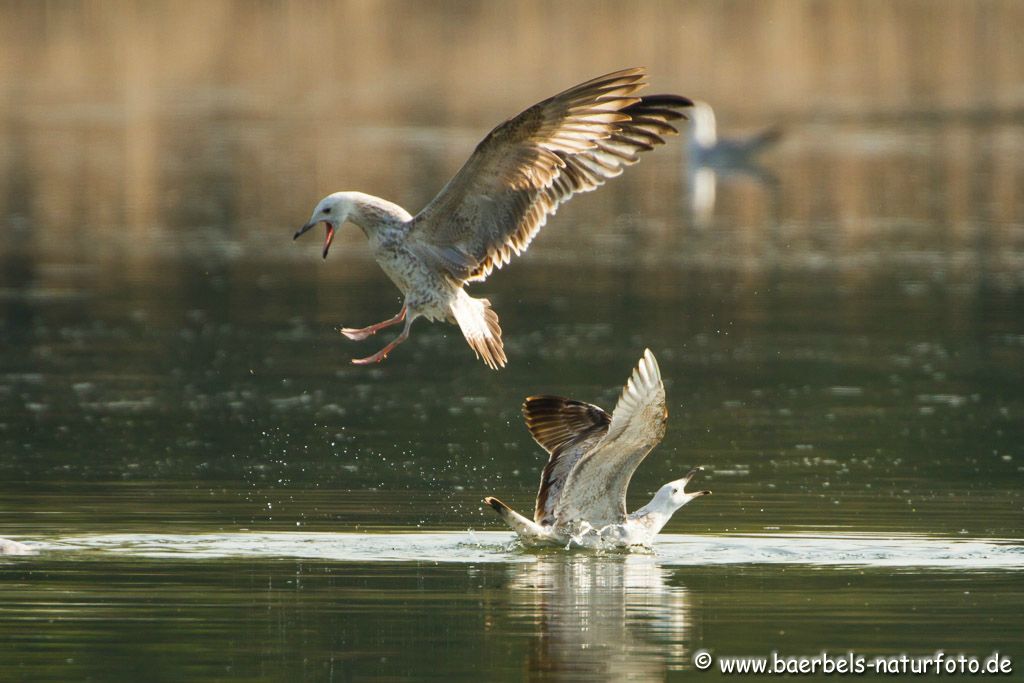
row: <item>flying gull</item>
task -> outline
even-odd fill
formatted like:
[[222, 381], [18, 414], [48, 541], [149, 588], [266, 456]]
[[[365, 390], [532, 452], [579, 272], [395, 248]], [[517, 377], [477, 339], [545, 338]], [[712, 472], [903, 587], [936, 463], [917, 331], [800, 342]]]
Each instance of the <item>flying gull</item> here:
[[527, 426], [534, 438], [550, 455], [542, 474], [533, 520], [527, 519], [493, 496], [484, 499], [517, 533], [525, 545], [566, 545], [572, 543], [589, 547], [648, 546], [677, 510], [694, 498], [705, 495], [711, 491], [686, 492], [685, 487], [700, 468], [693, 469], [685, 477], [662, 486], [648, 504], [628, 515], [626, 509], [626, 492], [633, 473], [647, 455], [663, 439], [667, 417], [664, 387], [657, 362], [650, 350], [646, 350], [627, 383], [612, 414], [594, 405], [555, 396], [536, 396], [525, 400], [523, 411]]
[[673, 95], [636, 95], [646, 85], [644, 68], [633, 68], [604, 75], [576, 86], [535, 105], [495, 128], [477, 147], [463, 167], [416, 217], [394, 203], [361, 192], [336, 192], [319, 201], [308, 223], [295, 233], [295, 239], [320, 223], [325, 223], [324, 259], [339, 226], [350, 220], [365, 232], [376, 261], [404, 295], [404, 305], [395, 317], [361, 329], [343, 328], [342, 333], [351, 340], [364, 340], [380, 330], [404, 322], [402, 332], [376, 354], [352, 362], [362, 365], [382, 361], [396, 346], [408, 338], [411, 324], [419, 317], [458, 324], [472, 350], [493, 370], [507, 364], [498, 319], [488, 300], [470, 297], [464, 290], [465, 284], [482, 280], [525, 250], [547, 219], [558, 207], [576, 193], [591, 191], [639, 160], [639, 155], [665, 142], [663, 137], [679, 132], [668, 122], [685, 117], [680, 110], [693, 105], [689, 99]]

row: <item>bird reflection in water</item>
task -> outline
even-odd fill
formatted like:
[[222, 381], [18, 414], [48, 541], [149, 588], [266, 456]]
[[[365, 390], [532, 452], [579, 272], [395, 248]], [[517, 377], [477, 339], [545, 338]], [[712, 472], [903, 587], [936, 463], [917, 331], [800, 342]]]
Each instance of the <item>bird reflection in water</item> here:
[[535, 562], [512, 565], [510, 589], [511, 613], [529, 617], [537, 629], [527, 663], [531, 677], [565, 674], [587, 680], [664, 680], [667, 671], [689, 668], [690, 641], [693, 635], [690, 595], [684, 586], [670, 584], [671, 572], [659, 564], [654, 554], [626, 553], [602, 554], [539, 553]]
[[695, 101], [692, 113], [692, 125], [688, 128], [687, 181], [689, 204], [694, 223], [701, 227], [709, 225], [713, 217], [719, 180], [725, 183], [748, 181], [764, 187], [772, 194], [773, 202], [778, 189], [778, 182], [774, 174], [759, 163], [759, 156], [778, 142], [782, 134], [781, 127], [772, 127], [755, 134], [744, 137], [719, 137], [714, 111], [708, 102]]

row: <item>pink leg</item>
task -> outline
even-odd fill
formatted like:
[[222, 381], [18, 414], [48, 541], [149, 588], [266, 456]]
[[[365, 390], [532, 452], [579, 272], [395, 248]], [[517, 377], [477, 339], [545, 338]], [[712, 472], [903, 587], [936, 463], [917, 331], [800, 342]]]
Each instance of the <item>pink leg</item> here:
[[340, 332], [350, 339], [357, 341], [363, 340], [374, 334], [380, 330], [397, 324], [405, 319], [407, 312], [407, 308], [404, 304], [399, 313], [394, 317], [379, 323], [371, 325], [367, 327], [358, 329], [352, 328], [343, 328]]
[[409, 317], [406, 321], [405, 325], [401, 333], [397, 337], [378, 352], [370, 357], [359, 359], [353, 359], [352, 363], [358, 365], [367, 365], [383, 361], [392, 350], [407, 339], [413, 318]]

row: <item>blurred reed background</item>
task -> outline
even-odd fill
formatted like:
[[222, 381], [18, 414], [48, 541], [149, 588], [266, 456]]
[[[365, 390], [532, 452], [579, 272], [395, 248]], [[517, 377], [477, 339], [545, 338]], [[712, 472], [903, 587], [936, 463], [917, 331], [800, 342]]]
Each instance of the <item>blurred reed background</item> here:
[[[841, 241], [854, 250], [860, 239], [866, 198], [865, 185], [880, 184], [887, 215], [929, 219], [941, 212], [960, 233], [966, 203], [986, 203], [993, 220], [1008, 220], [1021, 214], [1020, 129], [1015, 125], [980, 145], [975, 129], [937, 136], [935, 121], [999, 124], [1024, 117], [1024, 42], [1018, 39], [1024, 8], [1019, 2], [854, 1], [676, 2], [4, 2], [0, 10], [0, 210], [7, 225], [3, 252], [87, 250], [126, 265], [169, 240], [165, 231], [212, 227], [255, 242], [299, 221], [316, 196], [340, 186], [361, 187], [415, 208], [426, 201], [490, 126], [539, 98], [595, 74], [635, 64], [649, 65], [654, 90], [679, 92], [713, 102], [723, 119], [736, 126], [887, 123], [912, 120], [917, 130], [903, 143], [942, 145], [942, 167], [921, 164], [912, 149], [879, 149], [886, 155], [833, 162], [822, 148], [814, 165], [786, 176], [786, 203], [799, 208], [792, 220], [810, 219], [823, 201], [841, 218]], [[916, 173], [939, 174], [946, 189], [938, 207], [901, 188]], [[408, 151], [419, 127], [443, 128], [451, 135], [417, 152]]]

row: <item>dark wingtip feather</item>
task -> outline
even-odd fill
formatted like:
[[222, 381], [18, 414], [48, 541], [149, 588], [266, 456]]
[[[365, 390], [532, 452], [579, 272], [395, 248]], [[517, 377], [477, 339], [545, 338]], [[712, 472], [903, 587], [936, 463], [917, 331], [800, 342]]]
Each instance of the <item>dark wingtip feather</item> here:
[[694, 104], [692, 100], [686, 97], [672, 94], [656, 94], [652, 95], [646, 95], [641, 98], [643, 102], [655, 107], [692, 107]]
[[510, 508], [500, 500], [494, 497], [486, 497], [483, 502], [492, 508], [500, 515], [504, 517]]
[[523, 403], [522, 410], [526, 425], [534, 439], [549, 453], [556, 454], [562, 449], [592, 434], [597, 430], [605, 430], [611, 419], [610, 415], [598, 406], [558, 396], [542, 395], [527, 398]]
[[760, 133], [754, 138], [753, 143], [755, 147], [760, 148], [774, 144], [783, 136], [783, 130], [781, 126], [775, 126]]

